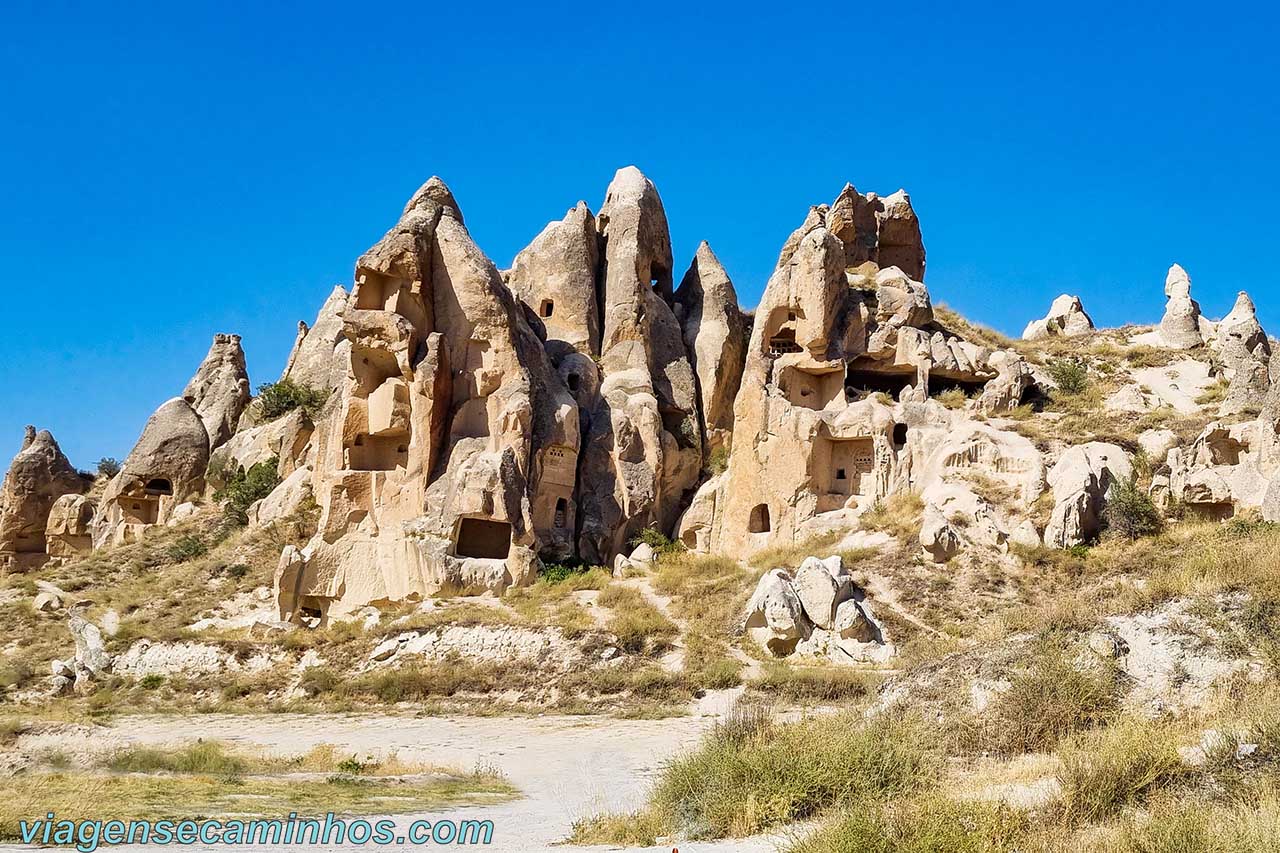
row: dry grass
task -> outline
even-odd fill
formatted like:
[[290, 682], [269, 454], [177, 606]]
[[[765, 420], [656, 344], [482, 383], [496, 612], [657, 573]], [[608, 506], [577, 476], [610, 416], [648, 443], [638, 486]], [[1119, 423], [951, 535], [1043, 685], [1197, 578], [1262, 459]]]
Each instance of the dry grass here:
[[883, 501], [877, 502], [875, 506], [861, 517], [861, 523], [864, 529], [887, 532], [903, 542], [913, 541], [919, 534], [924, 506], [923, 498], [913, 492], [905, 492], [892, 495]]
[[19, 821], [40, 818], [52, 810], [61, 820], [150, 820], [232, 816], [239, 818], [282, 815], [291, 812], [314, 817], [329, 812], [347, 815], [406, 813], [508, 798], [517, 792], [500, 776], [490, 771], [459, 773], [400, 763], [393, 757], [383, 760], [338, 759], [332, 748], [316, 750], [293, 759], [239, 755], [212, 741], [174, 748], [130, 747], [105, 758], [98, 769], [79, 771], [62, 770], [31, 772], [0, 780], [0, 838], [16, 839]]
[[[847, 712], [776, 725], [758, 717], [715, 730], [696, 751], [670, 762], [663, 770], [647, 806], [633, 815], [596, 817], [577, 825], [572, 840], [578, 843], [654, 843], [653, 835], [673, 833], [695, 839], [750, 835], [767, 828], [814, 816], [825, 809], [858, 803], [867, 798], [901, 794], [930, 785], [940, 773], [940, 763], [924, 727], [913, 721], [883, 716], [866, 721], [859, 714]], [[646, 833], [640, 838], [628, 827], [643, 827]]]
[[636, 654], [641, 653], [656, 654], [666, 650], [670, 645], [669, 641], [678, 633], [677, 627], [637, 589], [614, 584], [606, 588], [600, 595], [597, 603], [610, 609], [611, 614], [607, 622], [607, 629], [616, 636], [619, 647], [629, 653]]

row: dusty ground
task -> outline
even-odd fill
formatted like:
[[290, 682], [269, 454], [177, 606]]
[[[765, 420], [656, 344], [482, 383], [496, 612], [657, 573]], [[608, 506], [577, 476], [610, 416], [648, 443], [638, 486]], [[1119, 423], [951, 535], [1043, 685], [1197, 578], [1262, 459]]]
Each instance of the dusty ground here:
[[[197, 737], [221, 740], [245, 750], [285, 754], [301, 753], [318, 744], [332, 744], [355, 753], [394, 751], [403, 759], [468, 769], [483, 764], [500, 769], [525, 795], [513, 802], [425, 814], [400, 815], [393, 818], [402, 829], [417, 819], [489, 819], [494, 823], [494, 843], [484, 849], [500, 853], [570, 853], [617, 848], [559, 846], [575, 820], [602, 810], [629, 810], [642, 803], [647, 786], [665, 759], [697, 742], [729, 697], [721, 694], [702, 704], [702, 714], [650, 722], [577, 717], [442, 717], [420, 718], [377, 715], [169, 716], [119, 718], [111, 723], [112, 732], [125, 739], [146, 744], [171, 744]], [[680, 844], [626, 850], [669, 851], [676, 845], [682, 853], [770, 853], [778, 848], [780, 839], [760, 838], [751, 840]], [[135, 851], [172, 849], [158, 846], [126, 846], [111, 849]], [[350, 845], [312, 849], [357, 850], [373, 848]], [[245, 849], [241, 847], [207, 847], [196, 845], [185, 850]], [[420, 849], [407, 845], [376, 848], [382, 850]], [[17, 845], [0, 845], [3, 850], [30, 849]]]

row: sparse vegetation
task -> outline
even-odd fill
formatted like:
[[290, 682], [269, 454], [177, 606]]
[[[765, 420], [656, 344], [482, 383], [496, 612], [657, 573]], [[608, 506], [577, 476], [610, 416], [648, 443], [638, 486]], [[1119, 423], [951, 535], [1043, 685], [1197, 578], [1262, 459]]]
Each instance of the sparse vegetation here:
[[297, 409], [301, 409], [310, 417], [316, 417], [326, 401], [328, 396], [327, 392], [307, 387], [289, 379], [282, 379], [278, 382], [259, 385], [259, 395], [257, 399], [261, 406], [262, 416], [265, 420], [273, 420]]
[[102, 457], [98, 462], [96, 468], [98, 475], [104, 477], [109, 478], [113, 477], [121, 471], [121, 463], [116, 459], [112, 457]]
[[1112, 485], [1103, 514], [1103, 524], [1108, 533], [1132, 540], [1158, 533], [1163, 525], [1163, 517], [1149, 495], [1133, 480], [1122, 480]]
[[269, 495], [281, 481], [277, 472], [279, 461], [275, 456], [271, 458], [254, 464], [246, 471], [242, 468], [237, 469], [227, 482], [226, 486], [214, 494], [214, 499], [224, 502], [224, 517], [229, 525], [242, 526], [248, 523], [248, 509], [255, 502]]
[[1056, 385], [1058, 394], [1071, 396], [1083, 394], [1090, 386], [1088, 367], [1082, 360], [1074, 358], [1051, 359], [1046, 365], [1046, 370]]
[[809, 817], [831, 808], [927, 787], [935, 780], [941, 765], [923, 726], [909, 719], [881, 717], [865, 721], [855, 714], [834, 714], [786, 724], [721, 727], [708, 736], [699, 749], [670, 763], [662, 773], [646, 808], [624, 818], [605, 816], [582, 822], [575, 828], [574, 841], [581, 843], [651, 843], [659, 830], [692, 838], [741, 837], [774, 826]]

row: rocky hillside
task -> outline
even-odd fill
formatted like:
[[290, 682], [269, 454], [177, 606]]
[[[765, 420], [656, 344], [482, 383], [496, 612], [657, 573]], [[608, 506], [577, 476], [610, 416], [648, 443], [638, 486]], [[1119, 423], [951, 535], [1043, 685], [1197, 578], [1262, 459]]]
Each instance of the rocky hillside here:
[[[698, 677], [665, 686], [679, 696], [720, 680], [732, 685], [774, 659], [889, 666], [912, 638], [957, 636], [952, 620], [1032, 601], [1007, 578], [1035, 588], [1094, 544], [1169, 535], [1181, 526], [1280, 517], [1280, 393], [1269, 379], [1270, 344], [1245, 293], [1218, 323], [1202, 315], [1186, 271], [1174, 264], [1165, 283], [1166, 313], [1159, 326], [1097, 330], [1078, 297], [1062, 295], [1014, 341], [935, 305], [926, 286], [922, 228], [906, 193], [860, 193], [848, 184], [832, 203], [815, 206], [782, 245], [776, 268], [755, 311], [745, 312], [711, 246], [701, 244], [678, 282], [665, 213], [656, 186], [631, 166], [617, 172], [596, 214], [583, 202], [543, 229], [503, 272], [469, 236], [458, 201], [437, 177], [416, 191], [389, 232], [356, 261], [351, 289], [334, 288], [311, 327], [302, 322], [283, 374], [253, 397], [239, 336], [219, 334], [185, 389], [154, 412], [124, 463], [95, 477], [75, 471], [49, 433], [30, 429], [0, 491], [0, 559], [8, 570], [7, 606], [33, 630], [8, 651], [53, 672], [43, 694], [27, 674], [10, 680], [24, 701], [136, 677], [289, 671], [265, 701], [326, 692], [302, 685], [302, 650], [337, 643], [326, 660], [343, 672], [461, 656], [481, 666], [518, 660], [557, 678], [508, 684], [513, 701], [546, 704], [583, 691], [556, 686], [581, 663], [640, 657], [669, 677], [691, 667]], [[60, 654], [39, 625], [69, 623], [77, 652]], [[697, 601], [712, 588], [721, 599], [712, 607]]]

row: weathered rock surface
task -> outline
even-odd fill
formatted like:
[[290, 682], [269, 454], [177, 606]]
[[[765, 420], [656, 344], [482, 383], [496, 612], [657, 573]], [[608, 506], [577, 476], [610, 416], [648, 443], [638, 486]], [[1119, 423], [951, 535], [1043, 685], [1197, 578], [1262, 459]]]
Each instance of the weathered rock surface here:
[[20, 452], [14, 457], [0, 489], [0, 564], [16, 568], [28, 568], [31, 561], [42, 561], [46, 553], [47, 527], [51, 511], [62, 495], [79, 495], [88, 489], [89, 483], [81, 477], [62, 452], [51, 433], [27, 426]]
[[555, 341], [589, 357], [600, 352], [600, 318], [596, 279], [601, 258], [595, 218], [584, 202], [580, 202], [562, 220], [549, 223], [529, 246], [516, 255], [506, 281], [516, 295], [545, 327], [548, 347], [554, 357], [561, 355], [553, 350]]
[[1084, 309], [1080, 297], [1064, 294], [1055, 298], [1047, 314], [1044, 318], [1030, 322], [1021, 336], [1025, 340], [1037, 340], [1055, 337], [1072, 337], [1088, 333], [1094, 329], [1094, 324]]
[[1191, 297], [1191, 280], [1183, 268], [1175, 263], [1168, 272], [1165, 285], [1165, 292], [1167, 300], [1165, 313], [1160, 323], [1159, 330], [1162, 341], [1167, 348], [1182, 350], [1193, 349], [1204, 344], [1200, 306]]
[[298, 335], [281, 378], [290, 380], [308, 388], [333, 392], [340, 388], [346, 377], [350, 343], [343, 333], [345, 313], [349, 305], [349, 294], [340, 286], [335, 286], [320, 309], [314, 325], [308, 327], [305, 322], [298, 322]]
[[183, 392], [182, 397], [193, 408], [204, 424], [208, 434], [210, 449], [217, 448], [235, 432], [242, 413], [250, 401], [251, 391], [240, 335], [217, 334], [208, 353]]
[[838, 555], [823, 559], [808, 557], [793, 575], [782, 569], [774, 569], [762, 577], [747, 606], [743, 625], [748, 637], [776, 657], [795, 655], [828, 658], [837, 662], [885, 661], [894, 654], [883, 627], [875, 618], [864, 593], [854, 582]]
[[576, 403], [556, 374], [520, 306], [494, 266], [473, 243], [451, 192], [434, 177], [410, 199], [398, 224], [356, 262], [355, 286], [343, 317], [343, 335], [351, 343], [345, 380], [322, 423], [316, 424], [313, 488], [321, 510], [318, 534], [304, 549], [286, 549], [274, 584], [281, 617], [300, 620], [306, 612], [335, 617], [369, 604], [466, 589], [499, 592], [533, 578], [539, 552], [572, 553], [579, 423]]
[[100, 509], [93, 523], [94, 547], [136, 540], [148, 526], [166, 523], [174, 508], [183, 503], [198, 498], [203, 492], [209, 457], [209, 435], [201, 418], [188, 402], [181, 398], [173, 398], [160, 406], [149, 418], [138, 441], [107, 488], [100, 502]]
[[45, 531], [46, 551], [51, 558], [69, 558], [92, 550], [92, 521], [97, 507], [88, 496], [77, 494], [66, 494], [56, 500], [50, 510]]
[[1097, 535], [1101, 528], [1102, 514], [1108, 494], [1116, 482], [1129, 481], [1133, 475], [1129, 454], [1116, 445], [1099, 442], [1091, 442], [1069, 448], [1048, 473], [1048, 483], [1052, 489], [1055, 505], [1044, 533], [1044, 544], [1058, 548], [1069, 548], [1082, 543]]
[[745, 358], [748, 331], [731, 280], [707, 243], [699, 244], [695, 257], [675, 294], [676, 309], [681, 318], [685, 347], [697, 378], [700, 410], [705, 428], [706, 452], [708, 456], [720, 448], [727, 448], [733, 429], [733, 404], [740, 385]]

